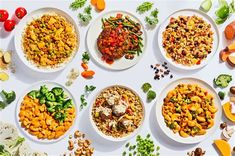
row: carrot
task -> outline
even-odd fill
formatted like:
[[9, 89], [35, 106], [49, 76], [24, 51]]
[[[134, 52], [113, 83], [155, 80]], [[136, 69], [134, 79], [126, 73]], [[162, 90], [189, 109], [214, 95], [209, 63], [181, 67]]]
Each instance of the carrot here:
[[88, 65], [85, 63], [81, 63], [81, 65], [84, 70], [88, 70]]
[[106, 5], [105, 0], [97, 0], [97, 9], [101, 11], [104, 10]]
[[233, 21], [233, 22], [226, 26], [225, 31], [224, 31], [226, 39], [231, 40], [235, 37], [235, 21]]
[[97, 0], [91, 0], [91, 4], [95, 6], [96, 6], [97, 2]]
[[96, 73], [95, 72], [91, 70], [88, 70], [84, 71], [80, 74], [85, 78], [89, 78], [94, 77], [92, 76]]

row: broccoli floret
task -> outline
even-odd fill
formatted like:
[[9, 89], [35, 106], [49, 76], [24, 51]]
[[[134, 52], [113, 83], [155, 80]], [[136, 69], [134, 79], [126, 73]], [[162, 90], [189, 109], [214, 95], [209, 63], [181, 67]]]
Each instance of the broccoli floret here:
[[55, 95], [51, 92], [49, 92], [45, 94], [45, 96], [48, 101], [52, 101], [52, 102], [56, 101]]
[[63, 107], [64, 109], [71, 108], [73, 104], [71, 99], [68, 99], [68, 100], [64, 102]]
[[59, 96], [63, 93], [63, 89], [59, 87], [54, 87], [51, 91], [53, 92], [55, 96]]
[[147, 97], [148, 102], [150, 102], [154, 99], [156, 98], [156, 93], [154, 91], [150, 90], [149, 92], [148, 90]]
[[37, 90], [33, 90], [29, 92], [28, 95], [31, 99], [36, 99], [38, 95], [38, 91]]
[[6, 106], [6, 104], [2, 101], [0, 101], [0, 109], [4, 109]]
[[45, 95], [49, 90], [48, 89], [45, 85], [44, 85], [40, 87], [40, 90], [41, 94]]
[[151, 87], [152, 87], [151, 84], [147, 83], [144, 83], [141, 88], [142, 88], [143, 92], [146, 92], [144, 93], [148, 92]]
[[225, 96], [225, 92], [219, 91], [218, 93], [218, 97], [219, 96], [221, 100], [224, 100]]
[[12, 91], [8, 93], [6, 91], [2, 90], [2, 92], [1, 92], [4, 96], [6, 103], [9, 104], [13, 102], [16, 98], [16, 95], [14, 91]]
[[232, 76], [230, 75], [224, 74], [219, 75], [215, 80], [214, 78], [214, 81], [215, 85], [222, 88], [226, 88], [232, 80]]
[[46, 102], [46, 98], [47, 97], [44, 96], [40, 97], [39, 102], [41, 104], [45, 104]]
[[54, 114], [54, 118], [60, 122], [62, 122], [66, 119], [67, 115], [66, 113], [58, 112], [57, 112]]

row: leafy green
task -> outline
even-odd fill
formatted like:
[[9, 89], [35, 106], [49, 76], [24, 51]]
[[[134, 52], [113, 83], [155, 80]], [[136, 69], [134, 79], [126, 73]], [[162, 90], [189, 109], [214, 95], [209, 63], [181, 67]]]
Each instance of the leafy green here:
[[85, 98], [85, 95], [83, 93], [80, 97], [81, 104], [80, 105], [80, 110], [81, 110], [85, 107], [83, 106], [87, 106], [87, 102]]
[[90, 57], [88, 53], [89, 52], [84, 52], [82, 55], [82, 59], [83, 63], [88, 63], [90, 59]]
[[146, 92], [144, 93], [148, 92], [151, 87], [152, 87], [150, 83], [144, 83], [141, 88], [142, 88], [143, 92]]
[[72, 10], [76, 10], [83, 7], [85, 4], [87, 0], [76, 0], [70, 4], [70, 7]]
[[214, 84], [219, 87], [224, 88], [226, 88], [232, 80], [232, 76], [227, 74], [221, 74], [216, 78], [214, 80]]
[[14, 91], [9, 92], [9, 93], [4, 90], [1, 91], [3, 92], [1, 92], [4, 97], [6, 103], [9, 104], [13, 102], [16, 98], [16, 95]]
[[154, 91], [150, 90], [149, 92], [148, 90], [147, 97], [148, 102], [150, 102], [156, 98], [156, 93]]
[[86, 85], [85, 88], [85, 93], [88, 93], [93, 91], [97, 88], [96, 87], [92, 85], [90, 86]]
[[140, 13], [141, 14], [148, 11], [153, 7], [153, 3], [151, 2], [143, 2], [142, 4], [137, 7], [136, 11]]

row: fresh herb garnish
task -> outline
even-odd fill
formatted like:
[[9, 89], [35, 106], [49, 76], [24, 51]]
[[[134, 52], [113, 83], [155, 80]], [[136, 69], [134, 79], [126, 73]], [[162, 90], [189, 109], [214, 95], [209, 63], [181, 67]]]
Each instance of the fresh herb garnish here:
[[92, 85], [88, 86], [87, 84], [85, 87], [85, 93], [80, 96], [80, 102], [81, 102], [80, 106], [80, 110], [82, 110], [86, 105], [87, 107], [87, 102], [86, 97], [88, 97], [90, 93], [96, 89], [96, 87]]
[[88, 53], [89, 52], [84, 52], [82, 55], [82, 59], [83, 63], [88, 63], [90, 59], [90, 57]]
[[92, 18], [91, 13], [91, 11], [92, 9], [90, 5], [84, 9], [83, 13], [79, 13], [78, 16], [78, 17], [82, 23], [87, 24], [89, 23]]
[[158, 9], [156, 9], [152, 11], [150, 15], [151, 16], [146, 16], [145, 18], [145, 22], [150, 26], [155, 26], [158, 22], [158, 13], [159, 13]]
[[76, 10], [83, 7], [85, 4], [87, 0], [76, 0], [70, 4], [70, 7], [72, 10]]
[[149, 2], [143, 2], [142, 4], [138, 6], [136, 11], [140, 13], [141, 14], [148, 11], [153, 7], [153, 3]]

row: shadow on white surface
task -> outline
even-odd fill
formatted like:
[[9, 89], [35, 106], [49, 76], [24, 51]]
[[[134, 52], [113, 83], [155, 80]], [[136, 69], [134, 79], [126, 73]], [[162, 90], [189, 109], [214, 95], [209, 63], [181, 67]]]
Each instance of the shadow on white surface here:
[[89, 106], [85, 109], [87, 110], [82, 110], [84, 111], [82, 115], [81, 115], [79, 120], [84, 121], [89, 121], [87, 122], [79, 122], [79, 129], [88, 136], [88, 139], [92, 140], [92, 145], [95, 149], [96, 150], [102, 152], [111, 152], [119, 148], [123, 145], [125, 141], [119, 142], [113, 142], [105, 139], [98, 135], [94, 129], [93, 128], [89, 120]]
[[22, 82], [29, 83], [33, 83], [42, 80], [46, 79], [48, 80], [52, 80], [58, 77], [62, 71], [60, 71], [53, 73], [40, 73], [32, 70], [25, 65], [24, 64], [20, 59], [16, 53], [16, 50], [14, 44], [14, 37], [12, 37], [8, 45], [8, 47], [7, 49], [11, 50], [13, 53], [13, 57], [12, 57], [14, 64], [14, 65], [18, 65], [14, 68], [16, 68], [16, 73], [14, 75], [16, 78]]
[[[183, 144], [175, 141], [171, 139], [167, 136], [164, 133], [161, 129], [159, 124], [158, 123], [156, 119], [156, 111], [155, 113], [156, 108], [156, 104], [153, 105], [155, 106], [152, 106], [149, 117], [149, 121], [150, 129], [153, 135], [158, 142], [165, 147], [166, 147], [172, 150], [180, 151], [189, 149], [197, 145], [199, 143], [193, 144]], [[160, 109], [158, 113], [161, 113], [161, 111]], [[166, 125], [162, 125], [160, 126], [164, 126]]]

